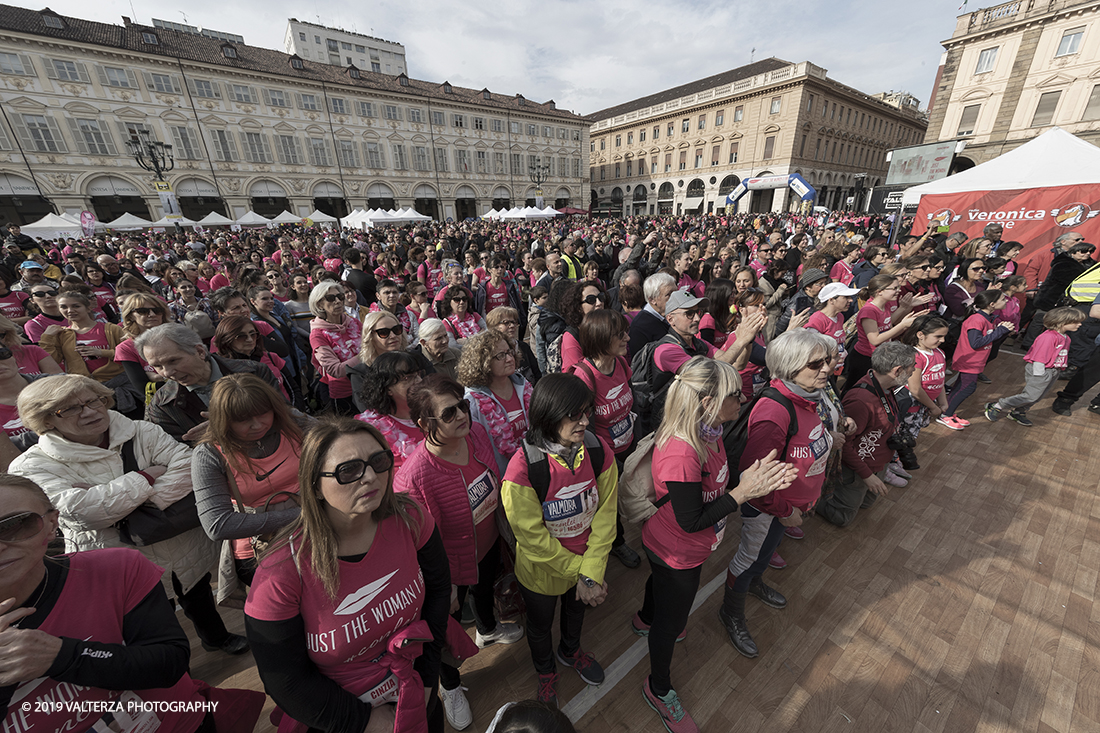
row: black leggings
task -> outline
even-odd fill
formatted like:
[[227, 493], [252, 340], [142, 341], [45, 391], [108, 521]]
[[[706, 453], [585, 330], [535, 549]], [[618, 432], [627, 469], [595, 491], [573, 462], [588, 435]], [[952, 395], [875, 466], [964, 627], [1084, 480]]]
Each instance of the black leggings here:
[[643, 605], [638, 614], [642, 622], [651, 625], [648, 640], [651, 669], [649, 685], [653, 693], [659, 696], [666, 694], [671, 689], [670, 668], [677, 636], [684, 630], [700, 583], [701, 565], [688, 569], [673, 569], [657, 557], [649, 548], [644, 548], [651, 567], [651, 574], [646, 583]]
[[576, 586], [560, 596], [544, 595], [526, 588], [520, 583], [520, 591], [526, 605], [527, 623], [527, 639], [535, 669], [538, 674], [550, 674], [555, 672], [556, 665], [552, 643], [552, 628], [555, 611], [559, 600], [561, 601], [560, 628], [561, 637], [559, 647], [566, 656], [573, 656], [580, 648], [580, 638], [585, 610], [585, 604], [576, 596]]
[[179, 604], [187, 618], [191, 620], [201, 641], [209, 646], [220, 647], [229, 639], [229, 634], [218, 612], [210, 583], [211, 574], [207, 573], [187, 593], [183, 592], [182, 585], [174, 571], [171, 576], [172, 586]]
[[[494, 585], [500, 569], [501, 553], [499, 540], [492, 547], [478, 564], [478, 583], [472, 586], [459, 585], [457, 589], [459, 609], [451, 616], [457, 620], [461, 621], [462, 607], [468, 593], [472, 591], [475, 623], [479, 632], [484, 635], [495, 631], [498, 623], [495, 617], [494, 596]], [[457, 668], [443, 661], [440, 672], [440, 683], [445, 690], [453, 690], [461, 685], [461, 678]]]
[[871, 357], [867, 355], [863, 355], [854, 349], [848, 353], [846, 358], [847, 368], [847, 376], [844, 388], [842, 393], [847, 393], [871, 368]]

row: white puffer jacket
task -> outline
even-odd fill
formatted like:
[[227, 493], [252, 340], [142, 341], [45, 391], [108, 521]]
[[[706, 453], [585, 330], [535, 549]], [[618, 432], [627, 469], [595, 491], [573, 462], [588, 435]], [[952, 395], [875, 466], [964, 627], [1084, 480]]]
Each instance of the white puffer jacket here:
[[[60, 513], [60, 522], [68, 552], [124, 546], [114, 525], [148, 500], [163, 509], [192, 492], [191, 473], [191, 449], [168, 435], [160, 426], [144, 421], [133, 421], [119, 413], [110, 411], [109, 447], [103, 448], [72, 442], [55, 433], [42, 434], [37, 444], [11, 462], [9, 472], [32, 479], [41, 486]], [[199, 527], [176, 537], [139, 549], [150, 560], [177, 575], [186, 593], [216, 564], [218, 547]], [[124, 473], [121, 446], [134, 437], [134, 456], [140, 469], [156, 465], [166, 466], [168, 470], [151, 485], [144, 476], [136, 472]], [[91, 489], [74, 488], [74, 484], [92, 484]]]

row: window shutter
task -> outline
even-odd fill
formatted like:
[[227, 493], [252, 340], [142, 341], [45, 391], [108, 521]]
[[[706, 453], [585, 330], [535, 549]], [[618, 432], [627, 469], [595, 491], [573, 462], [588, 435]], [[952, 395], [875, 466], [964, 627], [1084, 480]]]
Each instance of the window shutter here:
[[11, 116], [11, 123], [22, 147], [26, 150], [32, 151], [36, 150], [34, 143], [25, 124], [21, 115], [16, 114]]
[[261, 90], [262, 92], [262, 97], [264, 102], [266, 106], [271, 106], [271, 100], [269, 91], [265, 88]]
[[[248, 142], [247, 134], [243, 131], [239, 131], [238, 134], [240, 138], [241, 146], [245, 159], [249, 162], [257, 163], [262, 161], [255, 160], [251, 149]], [[226, 130], [225, 134], [227, 139], [231, 140], [233, 136], [232, 132]]]
[[46, 74], [49, 79], [57, 79], [58, 75], [55, 68], [53, 60], [47, 59], [44, 63]]
[[151, 72], [143, 71], [142, 73], [147, 90], [151, 92], [155, 92], [156, 90], [154, 85], [154, 81]]
[[249, 86], [248, 89], [250, 101], [254, 104], [257, 103], [260, 98], [259, 94], [256, 87]]
[[197, 92], [196, 87], [193, 79], [187, 77], [186, 82], [188, 91], [191, 97], [197, 97]]
[[228, 131], [224, 131], [224, 139], [228, 147], [228, 151], [230, 162], [239, 162], [240, 158], [235, 141], [232, 134]]
[[100, 84], [104, 87], [109, 87], [110, 84], [104, 69], [102, 66], [97, 65], [96, 67], [97, 74]]
[[303, 153], [300, 139], [295, 136], [292, 139], [298, 165], [299, 164], [303, 164], [305, 160]]
[[53, 117], [47, 114], [45, 117], [48, 126], [55, 139], [58, 148], [58, 152], [62, 153], [67, 152], [67, 147], [63, 136], [57, 123], [53, 118]]
[[222, 99], [221, 83], [211, 80], [210, 82], [213, 92], [215, 99]]
[[31, 76], [37, 76], [36, 71], [30, 56], [23, 54], [18, 54], [19, 57], [23, 65], [25, 74]]
[[83, 63], [77, 62], [76, 65], [77, 71], [81, 82], [87, 83], [91, 82], [90, 76], [87, 70], [87, 66]]
[[139, 89], [138, 84], [136, 76], [133, 70], [129, 69], [126, 69], [127, 78], [132, 89]]
[[182, 94], [182, 88], [179, 82], [179, 78], [174, 75], [170, 76], [173, 92], [177, 94]]
[[66, 120], [78, 152], [84, 154], [88, 154], [89, 152], [87, 145], [82, 132], [76, 119], [66, 116]]
[[271, 143], [269, 137], [266, 133], [261, 133], [260, 137], [262, 145], [263, 155], [265, 163], [273, 163], [274, 159], [273, 156]]
[[1100, 83], [1092, 88], [1091, 94], [1088, 101], [1083, 119], [1090, 120], [1100, 118]]
[[118, 156], [118, 150], [113, 141], [113, 135], [112, 135], [108, 125], [100, 123], [100, 127], [101, 135], [107, 147], [108, 154], [112, 156]]
[[177, 126], [172, 126], [170, 129], [174, 143], [174, 157], [180, 159], [188, 159], [187, 148], [185, 142], [182, 138], [184, 133], [186, 133], [186, 128], [182, 128]]
[[303, 100], [301, 93], [295, 93], [296, 104], [299, 109], [304, 109]]

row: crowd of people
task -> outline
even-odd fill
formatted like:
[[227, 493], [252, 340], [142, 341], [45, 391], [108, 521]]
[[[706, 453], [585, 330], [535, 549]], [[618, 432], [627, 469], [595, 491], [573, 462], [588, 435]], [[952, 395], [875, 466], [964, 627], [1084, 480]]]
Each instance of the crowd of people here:
[[[670, 733], [698, 731], [670, 675], [676, 642], [684, 640], [703, 564], [735, 530], [718, 621], [738, 654], [760, 655], [746, 618], [749, 597], [778, 610], [789, 602], [763, 575], [786, 567], [779, 544], [805, 538], [810, 514], [844, 528], [919, 469], [918, 434], [933, 424], [958, 432], [980, 417], [1032, 426], [1027, 412], [1064, 378], [1052, 410], [1062, 415], [1100, 379], [1100, 300], [1079, 297], [1096, 249], [1072, 231], [1020, 265], [1022, 247], [992, 223], [979, 238], [906, 230], [908, 224], [854, 214], [771, 214], [597, 220], [430, 223], [357, 232], [294, 227], [221, 233], [162, 233], [52, 242], [36, 241], [11, 224], [0, 264], [0, 412], [3, 418], [0, 487], [0, 686], [6, 731], [64, 719], [36, 699], [128, 702], [66, 730], [250, 731], [266, 698], [258, 692], [212, 688], [188, 676], [189, 647], [168, 599], [173, 597], [210, 653], [252, 654], [280, 731], [436, 731], [468, 728], [474, 717], [459, 668], [482, 648], [526, 640], [537, 681], [532, 700], [506, 704], [491, 723], [495, 732], [573, 730], [558, 708], [559, 669], [571, 668], [590, 686], [604, 682], [604, 668], [583, 642], [585, 610], [609, 602], [622, 609], [624, 628], [647, 639], [650, 669], [641, 694]], [[1026, 351], [1021, 391], [996, 400], [968, 404], [1009, 337]], [[628, 608], [607, 581], [608, 561], [636, 568], [650, 565], [640, 608]], [[243, 607], [246, 635], [228, 632], [222, 614]], [[133, 703], [192, 700], [185, 713]], [[626, 541], [630, 522], [642, 523], [639, 547]]]

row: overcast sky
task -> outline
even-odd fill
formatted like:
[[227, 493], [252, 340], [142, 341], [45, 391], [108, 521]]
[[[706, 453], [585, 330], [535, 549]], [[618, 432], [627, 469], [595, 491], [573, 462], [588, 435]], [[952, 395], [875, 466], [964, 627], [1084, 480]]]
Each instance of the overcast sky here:
[[[895, 0], [835, 0], [827, 3], [790, 0], [668, 0], [642, 3], [635, 0], [549, 0], [505, 0], [495, 3], [445, 2], [441, 0], [380, 0], [370, 3], [339, 3], [314, 0], [218, 0], [100, 0], [90, 6], [85, 0], [49, 0], [47, 5], [58, 13], [118, 24], [123, 14], [148, 25], [153, 17], [183, 23], [182, 9], [189, 24], [243, 35], [247, 43], [281, 50], [288, 16], [404, 43], [411, 77], [510, 94], [520, 93], [539, 102], [554, 99], [559, 107], [585, 114], [745, 64], [771, 55], [792, 62], [809, 61], [828, 70], [830, 78], [869, 94], [891, 90], [909, 91], [926, 107], [945, 39], [951, 37], [962, 0], [924, 0], [918, 3]], [[969, 12], [996, 3], [967, 3]], [[27, 5], [39, 10], [48, 2]]]

